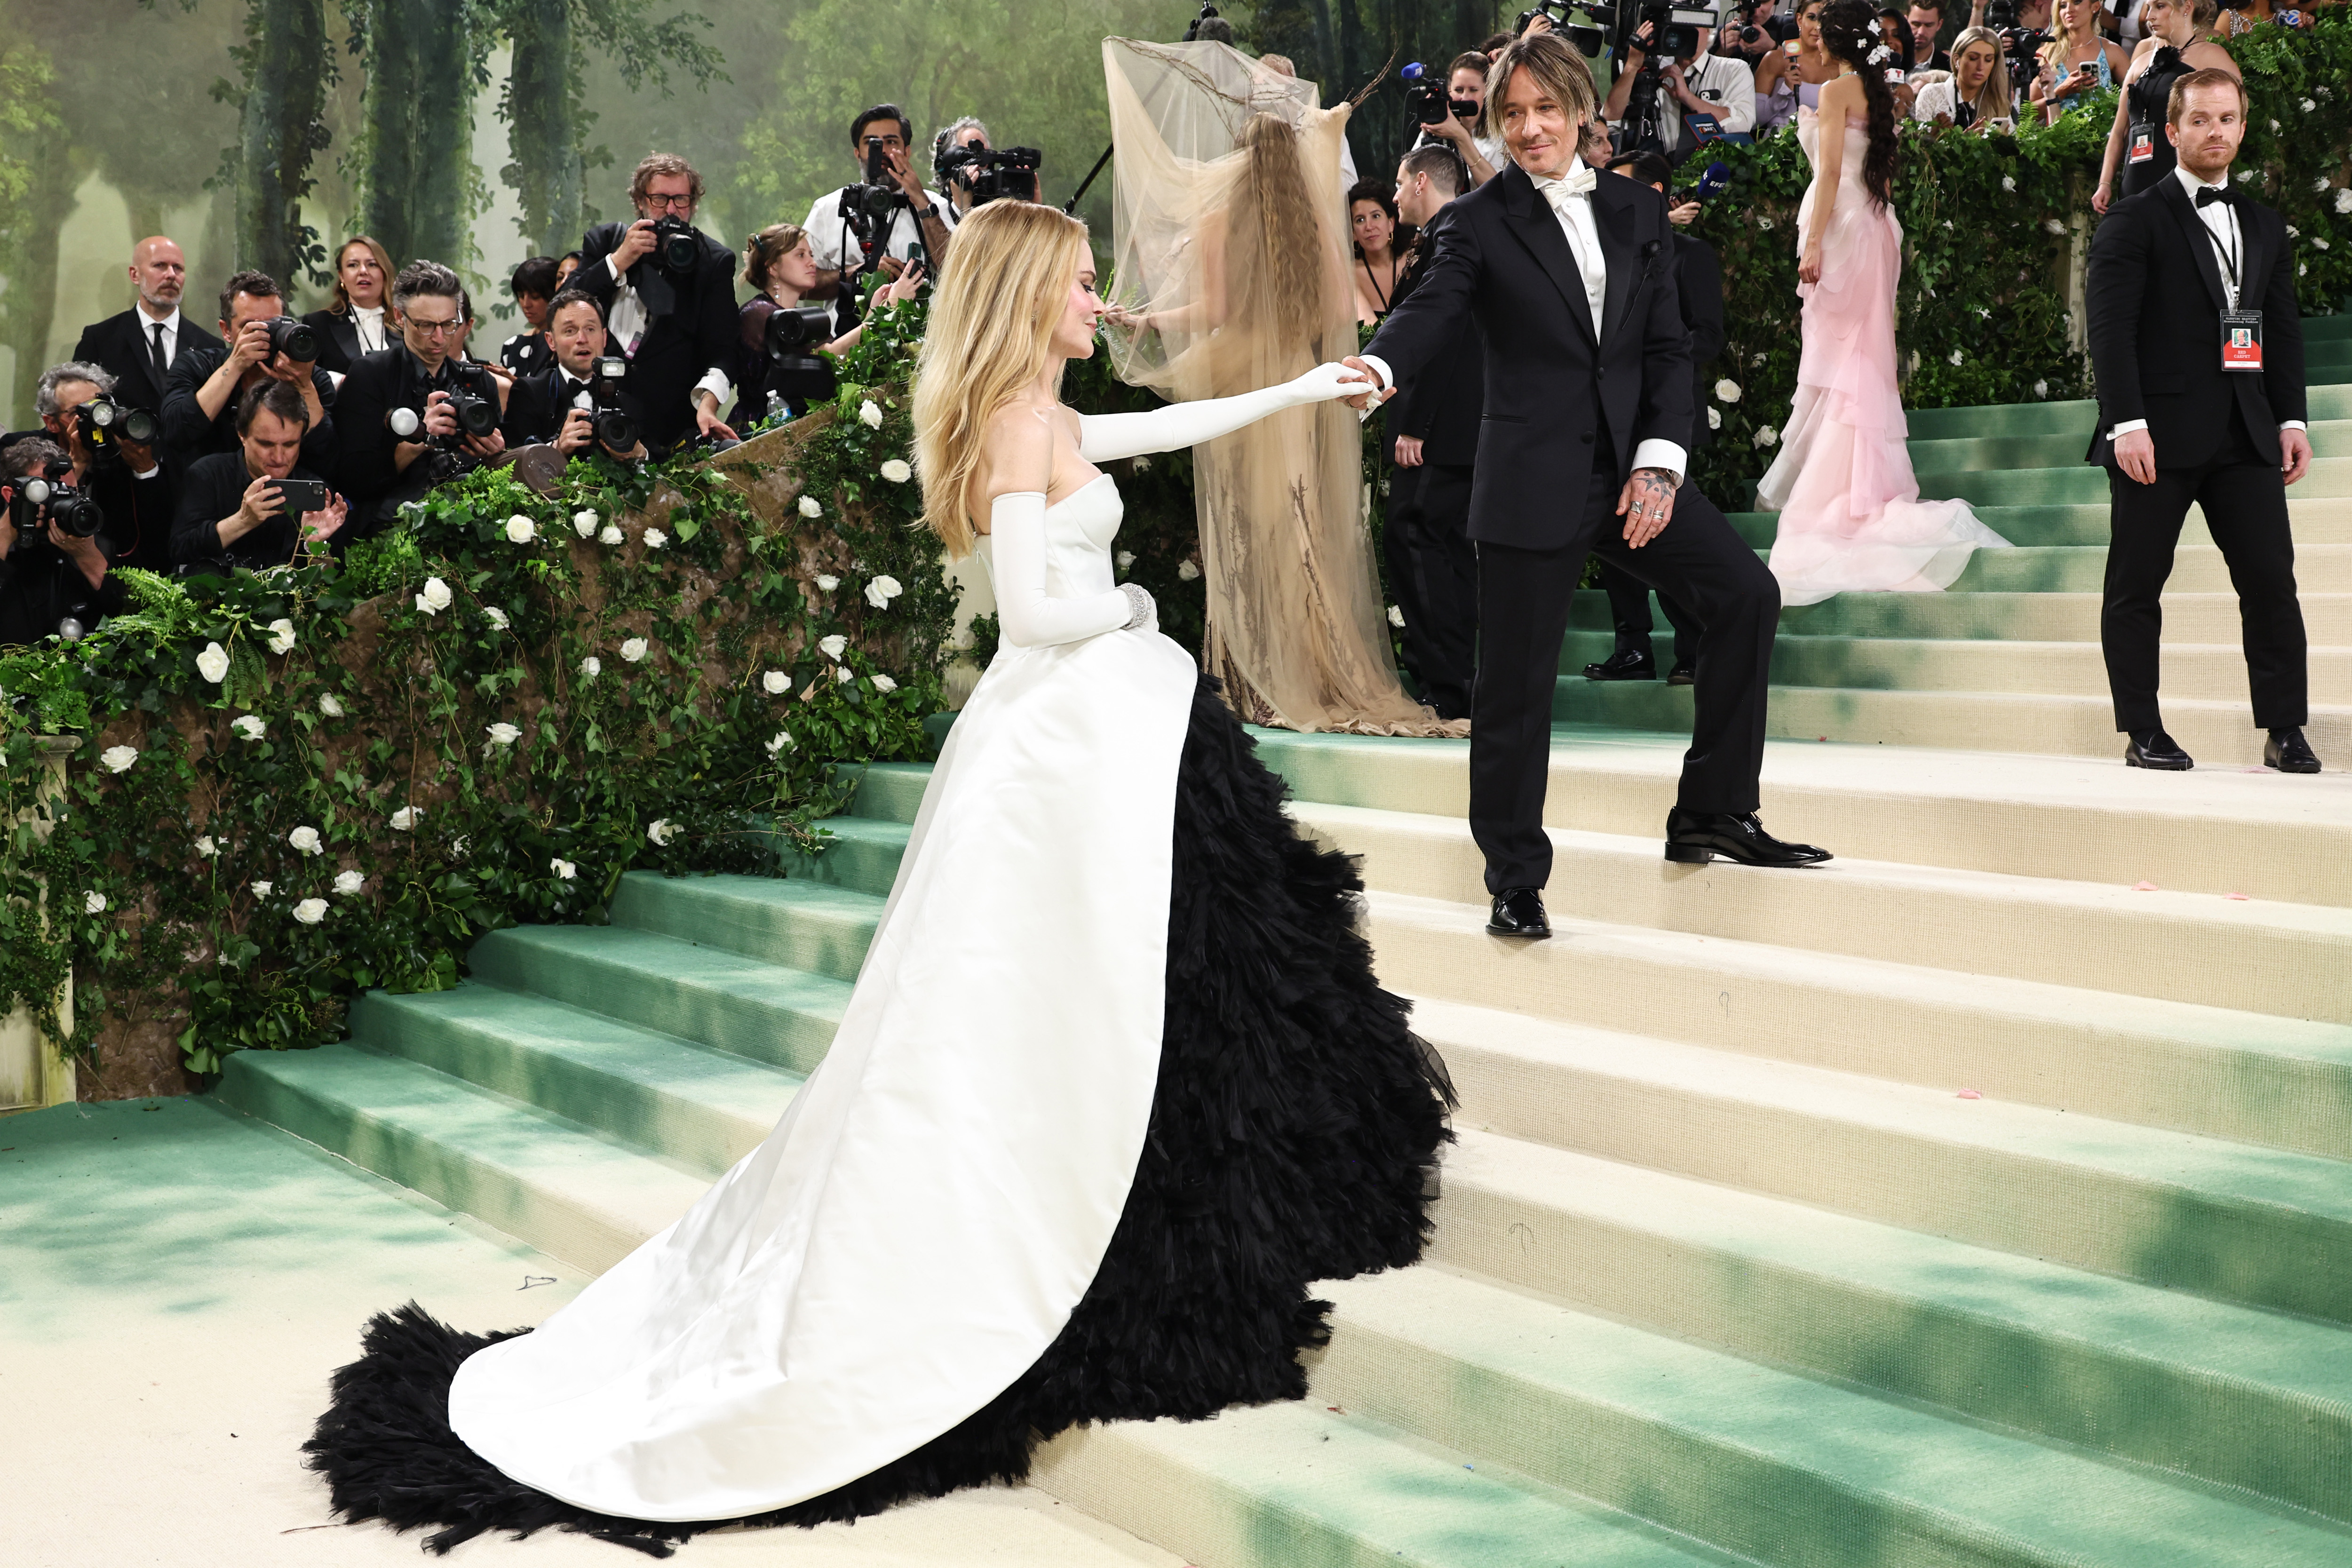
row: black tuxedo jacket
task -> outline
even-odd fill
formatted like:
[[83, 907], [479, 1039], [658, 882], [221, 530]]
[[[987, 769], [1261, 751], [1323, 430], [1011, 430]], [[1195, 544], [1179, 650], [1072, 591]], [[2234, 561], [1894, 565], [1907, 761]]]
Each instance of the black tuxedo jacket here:
[[[196, 394], [230, 356], [226, 346], [216, 338], [192, 351], [184, 346], [174, 362], [163, 408], [164, 465], [177, 481], [194, 460], [215, 453], [241, 451], [236, 427], [236, 408], [240, 394], [233, 394], [215, 418], [206, 419]], [[332, 475], [336, 443], [336, 389], [324, 370], [314, 365], [311, 381], [321, 403], [322, 417], [305, 434], [300, 460], [312, 470]]]
[[[432, 468], [414, 465], [404, 472], [397, 467], [394, 447], [400, 441], [385, 422], [393, 410], [404, 407], [422, 415], [431, 392], [448, 389], [463, 375], [486, 395], [498, 395], [494, 378], [471, 362], [445, 361], [439, 377], [430, 380], [404, 342], [385, 349], [359, 357], [347, 374], [334, 413], [339, 445], [331, 473], [337, 486], [349, 496], [354, 522], [392, 491], [421, 493]], [[504, 429], [509, 409], [500, 407], [500, 428]], [[430, 464], [430, 455], [417, 458], [417, 464]], [[310, 462], [307, 442], [303, 460]]]
[[[1423, 463], [1465, 468], [1475, 462], [1483, 406], [1485, 371], [1483, 346], [1475, 331], [1457, 333], [1454, 340], [1415, 384], [1402, 386], [1387, 408], [1390, 460], [1393, 461], [1395, 437], [1413, 437], [1423, 440]], [[1426, 280], [1435, 256], [1435, 236], [1452, 207], [1442, 209], [1417, 241], [1413, 259], [1398, 286], [1391, 311]]]
[[1601, 332], [1596, 339], [1580, 272], [1556, 216], [1524, 171], [1516, 166], [1450, 204], [1427, 277], [1394, 309], [1365, 351], [1384, 360], [1402, 389], [1427, 373], [1464, 335], [1475, 331], [1484, 345], [1485, 392], [1469, 522], [1471, 539], [1531, 549], [1557, 549], [1574, 542], [1597, 458], [1622, 476], [1639, 442], [1654, 438], [1687, 446], [1693, 416], [1691, 361], [1675, 280], [1675, 249], [1664, 198], [1637, 181], [1601, 175], [1591, 197], [1607, 276]]
[[1704, 412], [1707, 405], [1707, 374], [1725, 345], [1724, 291], [1720, 263], [1711, 246], [1679, 230], [1675, 235], [1675, 271], [1680, 310], [1691, 341], [1694, 416], [1691, 437], [1684, 445], [1694, 453], [1713, 439]]
[[2090, 462], [2113, 466], [2109, 431], [2118, 423], [2145, 418], [2161, 468], [2196, 467], [2210, 459], [2224, 439], [2233, 409], [2240, 416], [2258, 455], [2279, 461], [2278, 423], [2306, 418], [2304, 348], [2296, 303], [2293, 249], [2276, 211], [2232, 193], [2243, 251], [2239, 260], [2242, 306], [2263, 312], [2263, 372], [2225, 372], [2221, 365], [2219, 313], [2228, 307], [2219, 254], [2179, 180], [2168, 176], [2151, 188], [2116, 205], [2096, 229], [2088, 262], [2086, 290], [2089, 342], [2099, 396], [2099, 423], [2086, 457]]
[[[701, 235], [703, 256], [692, 279], [674, 279], [648, 255], [632, 267], [626, 276], [648, 315], [645, 335], [632, 357], [621, 400], [656, 455], [695, 431], [691, 388], [713, 367], [726, 369], [735, 364], [736, 307], [733, 289], [734, 254]], [[568, 283], [593, 296], [608, 314], [618, 289], [605, 263], [626, 234], [626, 226], [618, 222], [596, 225], [583, 236], [581, 264]], [[614, 342], [613, 352], [625, 352], [625, 345]]]
[[[150, 322], [136, 306], [130, 310], [86, 327], [71, 357], [102, 366], [117, 379], [116, 396], [123, 402], [161, 415], [169, 380], [159, 381], [153, 370]], [[214, 334], [195, 324], [183, 312], [171, 369], [175, 371], [195, 351], [208, 349], [226, 355], [226, 345]]]
[[[354, 320], [348, 314], [330, 309], [322, 309], [301, 317], [302, 321], [311, 328], [319, 340], [320, 351], [316, 364], [320, 369], [338, 374], [347, 374], [351, 367], [363, 353]], [[387, 321], [387, 336], [394, 335]]]
[[509, 447], [540, 442], [551, 442], [559, 434], [580, 392], [586, 390], [587, 383], [572, 381], [560, 364], [551, 363], [534, 374], [517, 374], [508, 400], [502, 431]]

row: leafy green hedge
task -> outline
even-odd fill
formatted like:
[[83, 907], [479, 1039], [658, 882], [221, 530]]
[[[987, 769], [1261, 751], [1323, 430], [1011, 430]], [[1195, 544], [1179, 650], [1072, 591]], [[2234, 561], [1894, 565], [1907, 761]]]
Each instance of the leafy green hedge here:
[[[722, 458], [634, 473], [602, 460], [574, 460], [550, 495], [495, 468], [439, 488], [384, 536], [354, 545], [345, 563], [177, 582], [126, 572], [137, 609], [81, 639], [0, 653], [10, 847], [0, 874], [0, 1005], [27, 1004], [59, 1047], [81, 1053], [116, 1093], [169, 1089], [169, 1043], [192, 1072], [212, 1073], [233, 1049], [294, 1047], [339, 1037], [349, 1000], [361, 989], [433, 990], [456, 983], [466, 950], [482, 932], [524, 921], [599, 922], [623, 872], [771, 869], [781, 849], [819, 847], [818, 819], [839, 806], [829, 764], [926, 755], [925, 717], [941, 707], [954, 601], [929, 535], [917, 532], [903, 396], [916, 319], [874, 331], [847, 365], [836, 405]], [[65, 796], [38, 802], [40, 733], [75, 738]], [[68, 966], [77, 982], [76, 1027], [63, 1031], [51, 1002]]]
[[[1896, 332], [1906, 406], [1936, 408], [2089, 396], [2089, 364], [2068, 335], [2069, 247], [2086, 241], [2096, 220], [2090, 205], [2115, 100], [2106, 93], [2052, 127], [2028, 126], [2012, 137], [1907, 124], [1894, 181], [1896, 216], [1906, 236]], [[1801, 342], [1796, 212], [1811, 173], [1794, 134], [1779, 133], [1752, 147], [1723, 147], [1717, 155], [1733, 174], [1731, 187], [1710, 202], [1693, 231], [1717, 249], [1726, 271], [1727, 344], [1709, 380], [1729, 382], [1737, 395], [1711, 400], [1721, 427], [1695, 467], [1701, 487], [1727, 510], [1749, 505], [1793, 396]], [[2346, 153], [2352, 142], [2352, 13], [2334, 6], [2309, 31], [2263, 26], [2227, 44], [2245, 73], [2252, 108], [2238, 173], [2242, 190], [2282, 211], [2298, 237], [2301, 299], [2305, 313], [2333, 312], [2352, 290], [2352, 195], [2347, 195]], [[1706, 161], [1690, 160], [1677, 178], [1695, 184]]]

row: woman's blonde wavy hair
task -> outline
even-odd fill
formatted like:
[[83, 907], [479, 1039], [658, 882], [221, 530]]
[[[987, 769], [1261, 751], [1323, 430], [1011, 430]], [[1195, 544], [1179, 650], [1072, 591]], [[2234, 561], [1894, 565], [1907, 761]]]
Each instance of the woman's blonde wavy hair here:
[[952, 263], [939, 284], [919, 357], [912, 408], [916, 469], [921, 477], [924, 504], [921, 522], [939, 537], [951, 556], [970, 554], [974, 547], [972, 490], [979, 478], [988, 422], [1041, 374], [1050, 356], [1051, 334], [1064, 310], [1069, 286], [1089, 255], [1086, 225], [1051, 207], [1012, 199], [985, 204], [956, 226]]

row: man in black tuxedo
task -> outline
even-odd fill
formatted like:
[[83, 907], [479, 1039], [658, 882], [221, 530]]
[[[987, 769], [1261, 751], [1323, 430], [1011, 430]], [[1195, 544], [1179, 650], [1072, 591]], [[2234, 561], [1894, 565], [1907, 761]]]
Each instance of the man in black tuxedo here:
[[1773, 839], [1756, 818], [1769, 658], [1779, 606], [1777, 583], [1711, 502], [1682, 483], [1693, 413], [1690, 355], [1674, 279], [1672, 235], [1663, 197], [1631, 180], [1599, 178], [1576, 154], [1581, 132], [1598, 112], [1589, 68], [1563, 39], [1539, 33], [1512, 43], [1489, 78], [1488, 122], [1500, 128], [1514, 167], [1452, 204], [1428, 278], [1392, 311], [1355, 364], [1387, 390], [1420, 376], [1463, 330], [1475, 324], [1486, 351], [1486, 399], [1469, 524], [1478, 548], [1480, 658], [1473, 714], [1470, 824], [1486, 860], [1492, 932], [1537, 938], [1549, 934], [1540, 896], [1553, 858], [1542, 820], [1554, 690], [1570, 605], [1586, 554], [1594, 552], [1689, 606], [1706, 628], [1698, 653], [1696, 729], [1665, 837], [1668, 859], [1702, 864], [1718, 854], [1749, 864], [1792, 866], [1825, 859], [1822, 850]]
[[[631, 363], [623, 401], [654, 451], [662, 456], [700, 437], [735, 437], [718, 412], [730, 387], [736, 325], [733, 252], [690, 227], [704, 186], [700, 177], [684, 159], [658, 153], [644, 159], [632, 176], [631, 195], [639, 216], [634, 224], [602, 223], [584, 236], [582, 262], [567, 284], [591, 295], [603, 307], [614, 350]], [[684, 221], [698, 254], [692, 268], [675, 271], [662, 261], [655, 224], [667, 217]]]
[[2321, 769], [2300, 728], [2307, 720], [2306, 637], [2294, 576], [2294, 551], [2284, 487], [2302, 479], [2311, 460], [2293, 249], [2280, 215], [2238, 193], [2229, 177], [2244, 130], [2244, 89], [2230, 73], [2207, 68], [2180, 78], [2169, 95], [2167, 132], [2179, 157], [2174, 176], [2113, 207], [2095, 236], [2086, 280], [2089, 340], [2100, 396], [2100, 420], [2087, 458], [2108, 468], [2112, 523], [2100, 629], [2118, 731], [2126, 734], [2126, 764], [2171, 772], [2191, 768], [2191, 757], [2164, 731], [2158, 701], [2161, 596], [2189, 505], [2198, 503], [2238, 593], [2255, 725], [2267, 731], [2264, 763], [2285, 773], [2315, 773]]
[[178, 476], [199, 458], [241, 448], [236, 430], [237, 406], [244, 395], [267, 379], [293, 384], [304, 399], [310, 420], [304, 451], [305, 463], [321, 472], [331, 472], [335, 448], [335, 424], [329, 411], [337, 395], [331, 380], [314, 362], [298, 362], [272, 348], [270, 324], [286, 315], [285, 300], [278, 283], [266, 273], [245, 269], [229, 277], [219, 296], [219, 338], [182, 351], [168, 378], [163, 411], [165, 464]]
[[[509, 398], [503, 432], [508, 447], [551, 443], [567, 458], [594, 450], [593, 378], [596, 362], [606, 353], [607, 335], [594, 299], [581, 290], [564, 289], [555, 294], [544, 315], [546, 337], [555, 362], [536, 374], [518, 374]], [[647, 453], [641, 439], [628, 450], [610, 451], [611, 456], [627, 461], [642, 461]]]
[[[392, 313], [400, 325], [394, 345], [354, 361], [339, 395], [334, 479], [349, 496], [353, 538], [368, 538], [392, 521], [400, 503], [419, 498], [433, 486], [495, 458], [504, 450], [502, 395], [486, 369], [458, 358], [467, 316], [462, 286], [455, 272], [436, 261], [420, 260], [404, 265], [391, 287]], [[491, 426], [480, 435], [463, 432], [452, 395], [462, 391], [490, 403]]]
[[223, 340], [182, 315], [181, 304], [185, 284], [185, 263], [180, 246], [160, 235], [138, 243], [127, 271], [138, 295], [133, 308], [85, 327], [71, 359], [100, 365], [115, 378], [114, 397], [161, 416], [170, 375], [192, 350], [205, 349], [226, 355]]
[[[1457, 334], [1421, 379], [1402, 389], [1385, 413], [1391, 460], [1382, 541], [1402, 627], [1404, 662], [1415, 679], [1421, 696], [1442, 719], [1467, 718], [1471, 710], [1476, 631], [1476, 559], [1467, 530], [1484, 389], [1484, 356], [1475, 332]], [[1441, 142], [1408, 151], [1400, 166], [1396, 200], [1400, 216], [1422, 231], [1391, 305], [1407, 299], [1426, 277], [1435, 251], [1433, 226], [1443, 222], [1447, 205], [1470, 186], [1466, 165], [1453, 147]]]

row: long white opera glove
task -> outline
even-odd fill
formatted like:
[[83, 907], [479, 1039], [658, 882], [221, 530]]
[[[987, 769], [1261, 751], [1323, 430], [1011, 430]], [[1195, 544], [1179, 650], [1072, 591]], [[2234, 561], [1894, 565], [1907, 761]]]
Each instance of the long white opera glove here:
[[1284, 409], [1372, 391], [1360, 374], [1335, 363], [1327, 363], [1277, 386], [1227, 397], [1175, 404], [1148, 412], [1081, 416], [1080, 457], [1092, 463], [1186, 447], [1221, 437]]
[[991, 508], [991, 568], [1003, 641], [1025, 648], [1075, 641], [1127, 626], [1137, 611], [1129, 597], [1121, 588], [1075, 598], [1052, 597], [1046, 591], [1046, 497], [1041, 492], [1016, 492], [996, 497]]

